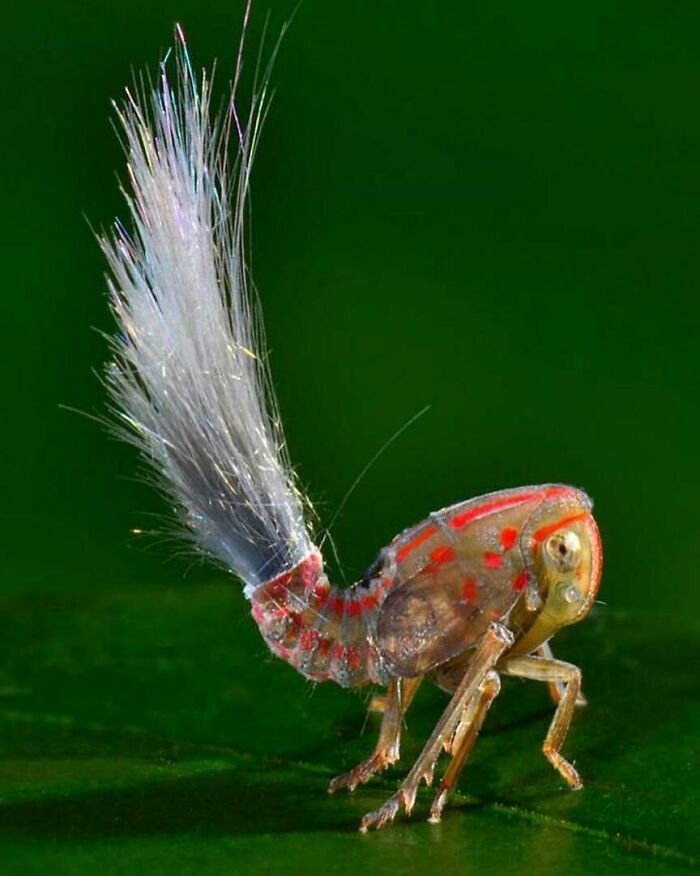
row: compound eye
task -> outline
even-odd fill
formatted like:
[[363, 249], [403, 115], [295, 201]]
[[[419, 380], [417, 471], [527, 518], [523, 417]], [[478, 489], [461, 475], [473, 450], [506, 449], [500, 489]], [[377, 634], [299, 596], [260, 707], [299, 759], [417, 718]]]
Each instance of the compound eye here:
[[563, 530], [553, 534], [546, 542], [545, 549], [549, 557], [558, 571], [565, 572], [573, 570], [578, 564], [580, 560], [581, 550], [581, 543], [577, 534], [571, 530]]

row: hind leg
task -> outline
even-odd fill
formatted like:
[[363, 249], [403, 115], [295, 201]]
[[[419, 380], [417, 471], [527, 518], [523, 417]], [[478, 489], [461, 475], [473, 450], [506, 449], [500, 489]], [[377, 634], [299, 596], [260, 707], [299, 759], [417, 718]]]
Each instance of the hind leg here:
[[329, 785], [329, 794], [346, 787], [351, 791], [388, 767], [399, 759], [401, 730], [404, 716], [422, 680], [422, 677], [407, 679], [397, 679], [390, 682], [383, 706], [383, 714], [378, 741], [373, 752], [370, 756], [348, 772], [334, 778]]

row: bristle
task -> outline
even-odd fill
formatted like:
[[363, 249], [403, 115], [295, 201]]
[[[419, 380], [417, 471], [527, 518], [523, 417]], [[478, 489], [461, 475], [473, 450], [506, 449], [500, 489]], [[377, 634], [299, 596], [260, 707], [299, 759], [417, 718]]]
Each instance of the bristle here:
[[116, 112], [125, 137], [129, 185], [125, 195], [131, 219], [131, 233], [117, 220], [110, 235], [100, 241], [110, 267], [109, 295], [119, 332], [111, 339], [114, 358], [106, 376], [122, 427], [156, 470], [163, 487], [179, 508], [184, 528], [199, 548], [239, 574], [248, 591], [298, 563], [313, 550], [303, 515], [303, 501], [290, 468], [266, 364], [244, 254], [244, 218], [251, 165], [266, 105], [267, 73], [256, 86], [250, 110], [242, 120], [234, 101], [239, 68], [226, 114], [217, 120], [210, 117], [210, 83], [205, 73], [197, 82], [180, 29], [173, 59], [162, 62], [158, 82], [130, 90]]

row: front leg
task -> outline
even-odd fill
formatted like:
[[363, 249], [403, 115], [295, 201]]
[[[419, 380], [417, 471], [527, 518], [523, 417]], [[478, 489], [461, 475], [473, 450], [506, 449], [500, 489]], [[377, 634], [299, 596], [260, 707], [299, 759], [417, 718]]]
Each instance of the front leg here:
[[365, 832], [371, 827], [379, 829], [392, 821], [402, 805], [408, 815], [412, 810], [420, 781], [424, 780], [427, 785], [431, 785], [437, 760], [446, 741], [452, 739], [467, 705], [477, 694], [486, 677], [501, 656], [513, 643], [513, 634], [499, 623], [493, 623], [484, 635], [466, 669], [465, 673], [452, 698], [415, 763], [396, 793], [378, 809], [366, 814], [360, 822], [360, 831]]
[[373, 776], [381, 772], [399, 759], [401, 730], [404, 716], [422, 680], [422, 676], [417, 678], [392, 680], [389, 684], [385, 701], [383, 705], [383, 714], [378, 741], [372, 754], [348, 772], [334, 778], [328, 787], [329, 794], [346, 787], [351, 792], [360, 784], [367, 782]]
[[497, 672], [492, 671], [487, 674], [480, 690], [458, 725], [451, 747], [452, 758], [443, 778], [438, 792], [432, 803], [429, 820], [432, 823], [437, 823], [441, 820], [443, 808], [450, 793], [454, 788], [467, 759], [475, 743], [489, 709], [500, 690], [500, 681]]
[[562, 693], [543, 745], [543, 752], [552, 765], [563, 777], [574, 791], [583, 787], [582, 782], [574, 766], [561, 755], [560, 751], [571, 723], [581, 686], [581, 672], [578, 667], [555, 659], [532, 656], [506, 658], [498, 668], [504, 674], [548, 682], [562, 684]]
[[[559, 679], [548, 682], [548, 686], [551, 698], [555, 705], [558, 705], [563, 695], [565, 684]], [[549, 642], [545, 642], [534, 652], [538, 656], [551, 660], [555, 659]], [[576, 707], [584, 707], [589, 704], [582, 690], [579, 691], [576, 701]]]

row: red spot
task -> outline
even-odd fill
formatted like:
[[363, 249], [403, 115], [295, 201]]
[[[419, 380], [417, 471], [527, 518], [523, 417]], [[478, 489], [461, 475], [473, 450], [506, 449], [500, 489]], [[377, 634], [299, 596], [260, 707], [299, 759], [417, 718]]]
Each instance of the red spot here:
[[430, 525], [417, 536], [398, 550], [396, 554], [397, 560], [402, 561], [415, 549], [437, 532], [437, 527], [434, 525]]
[[316, 630], [310, 629], [312, 630], [306, 630], [302, 632], [299, 638], [299, 645], [302, 650], [307, 651], [311, 650], [319, 641], [319, 634]]
[[529, 581], [530, 577], [530, 573], [526, 570], [522, 570], [516, 577], [511, 588], [516, 591], [520, 591], [525, 588]]
[[354, 600], [352, 600], [347, 602], [347, 613], [352, 616], [356, 616], [360, 614], [362, 610], [361, 604]]
[[387, 592], [392, 587], [394, 583], [394, 579], [388, 576], [382, 577], [380, 586]]
[[334, 643], [332, 650], [332, 657], [338, 660], [342, 659], [345, 650], [344, 646], [340, 643]]
[[477, 581], [472, 577], [468, 577], [464, 579], [462, 589], [462, 598], [466, 601], [475, 601], [477, 594]]
[[500, 537], [500, 541], [504, 551], [510, 550], [514, 545], [517, 539], [517, 530], [512, 527], [506, 527], [501, 530]]
[[317, 584], [313, 589], [312, 594], [313, 598], [321, 605], [325, 603], [328, 598], [330, 594], [330, 587], [326, 584]]
[[484, 555], [484, 562], [487, 568], [493, 569], [497, 569], [501, 567], [503, 560], [502, 556], [498, 553], [487, 551]]
[[289, 594], [287, 575], [284, 575], [285, 580], [277, 579], [264, 587], [263, 595], [266, 600], [274, 604], [278, 605], [286, 603], [287, 598]]
[[327, 638], [321, 638], [319, 642], [318, 649], [318, 654], [322, 657], [326, 657], [330, 650], [331, 644], [331, 640]]
[[449, 546], [443, 546], [435, 549], [430, 555], [431, 566], [437, 567], [450, 562], [455, 559], [455, 552], [453, 548]]
[[361, 611], [370, 610], [377, 607], [376, 597], [372, 595], [369, 595], [362, 598], [360, 602], [361, 607]]
[[460, 529], [474, 520], [482, 518], [492, 512], [517, 506], [540, 496], [542, 491], [524, 493], [493, 500], [482, 504], [456, 515], [450, 522], [450, 526], [455, 529]]
[[320, 554], [314, 552], [304, 559], [296, 568], [301, 582], [307, 590], [314, 586], [322, 570], [322, 560]]
[[278, 586], [287, 587], [291, 583], [294, 576], [294, 570], [290, 570], [279, 575], [270, 582], [272, 586]]
[[345, 605], [345, 598], [336, 596], [329, 599], [328, 601], [328, 605], [331, 612], [337, 615], [342, 615], [344, 611]]
[[533, 536], [535, 542], [540, 542], [544, 540], [550, 535], [559, 529], [569, 524], [588, 516], [588, 511], [583, 511], [563, 518], [551, 524], [543, 526], [536, 531]]
[[360, 655], [356, 646], [348, 646], [346, 650], [346, 657], [348, 665], [351, 671], [357, 671], [361, 665]]

